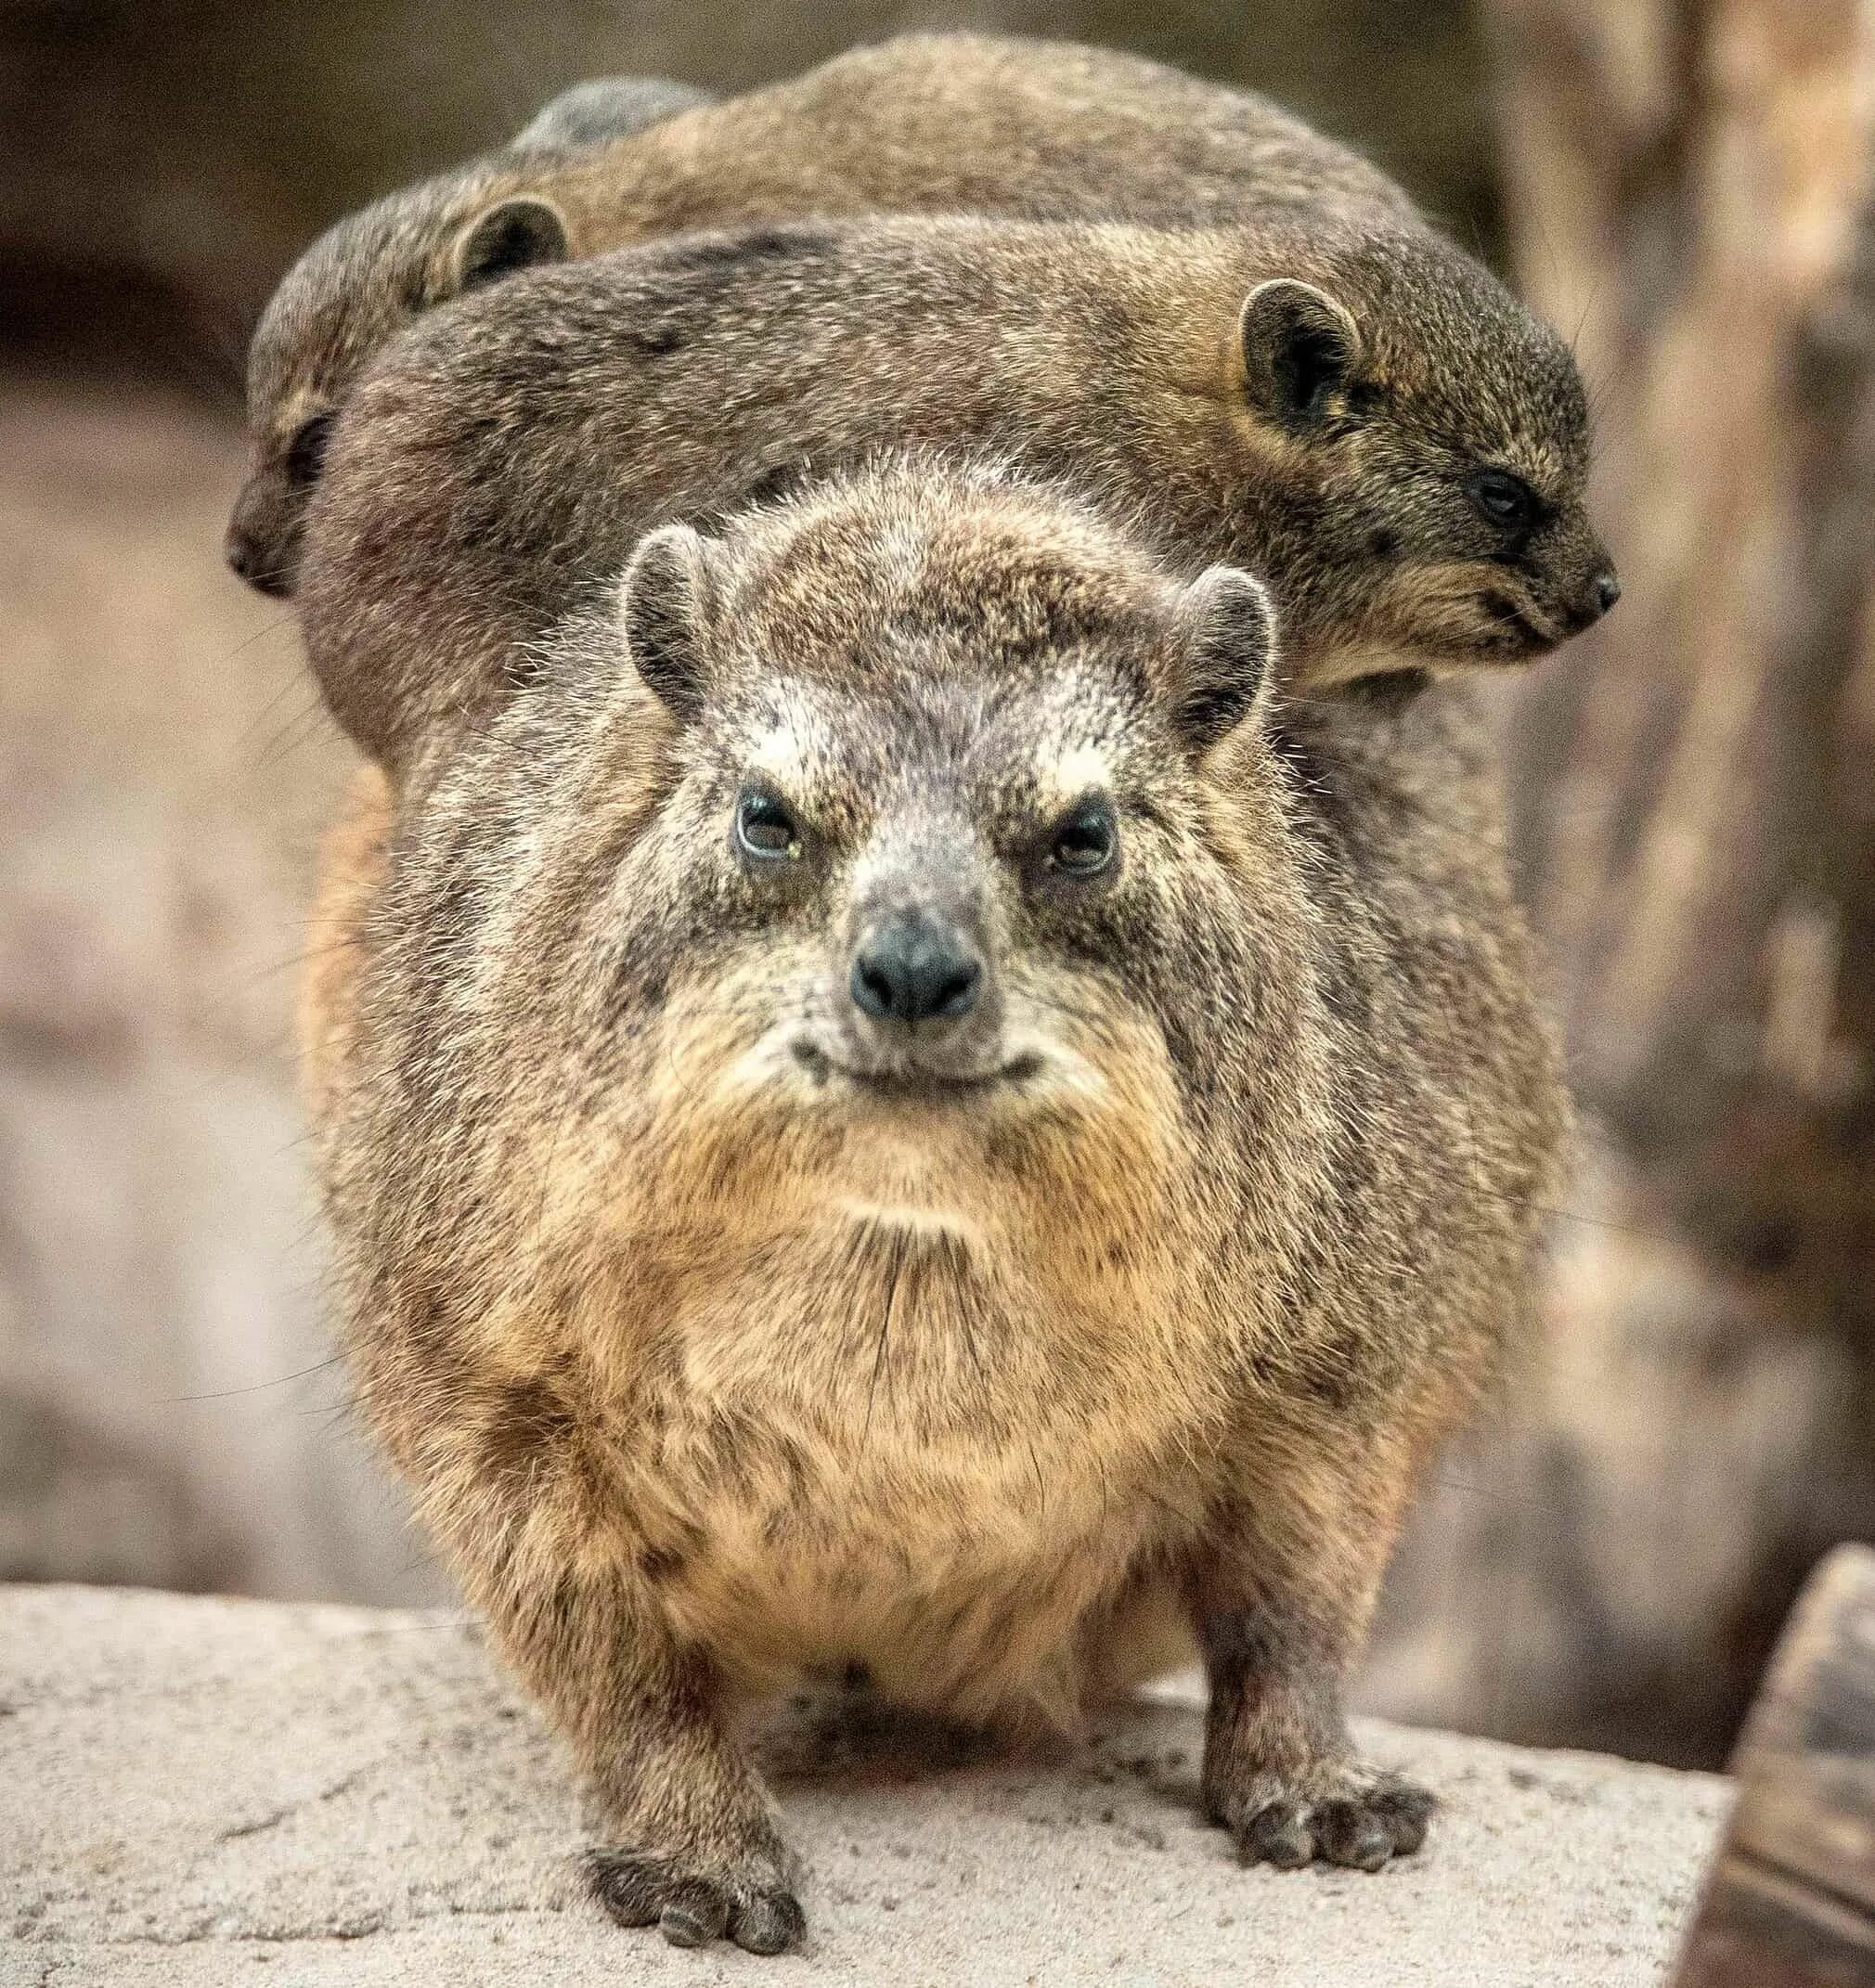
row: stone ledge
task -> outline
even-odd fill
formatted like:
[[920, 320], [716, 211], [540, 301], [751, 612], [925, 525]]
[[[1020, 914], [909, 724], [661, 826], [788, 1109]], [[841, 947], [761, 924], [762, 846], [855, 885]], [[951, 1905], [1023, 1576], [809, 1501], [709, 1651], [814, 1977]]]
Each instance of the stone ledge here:
[[691, 1955], [609, 1926], [581, 1896], [570, 1865], [580, 1826], [551, 1743], [459, 1615], [263, 1604], [82, 1588], [0, 1588], [0, 1983], [90, 1984], [554, 1983], [816, 1982], [932, 1988], [1184, 1988], [1239, 1981], [1269, 1988], [1623, 1988], [1661, 1982], [1730, 1797], [1721, 1779], [1369, 1723], [1362, 1736], [1375, 1755], [1429, 1779], [1446, 1805], [1426, 1852], [1379, 1876], [1238, 1868], [1220, 1834], [1196, 1823], [1192, 1797], [1202, 1724], [1194, 1695], [1170, 1688], [1060, 1762], [949, 1761], [915, 1734], [859, 1733], [812, 1709], [778, 1728], [772, 1757], [791, 1833], [809, 1863], [808, 1954], [769, 1961], [719, 1949]]

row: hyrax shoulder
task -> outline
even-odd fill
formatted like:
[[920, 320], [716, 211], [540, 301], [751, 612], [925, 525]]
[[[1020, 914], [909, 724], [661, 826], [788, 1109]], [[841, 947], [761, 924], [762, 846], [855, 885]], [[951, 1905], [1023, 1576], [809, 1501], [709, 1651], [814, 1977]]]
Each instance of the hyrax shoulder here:
[[484, 712], [508, 693], [530, 640], [656, 523], [706, 513], [776, 478], [904, 444], [992, 448], [1101, 495], [1177, 560], [1236, 560], [1264, 576], [1283, 614], [1287, 674], [1314, 690], [1368, 673], [1518, 661], [1542, 652], [1599, 613], [1613, 578], [1584, 507], [1588, 420], [1569, 350], [1469, 260], [1422, 233], [1249, 226], [1167, 237], [1146, 227], [903, 218], [797, 225], [676, 239], [524, 277], [428, 316], [385, 352], [341, 420], [311, 520], [299, 602], [310, 652], [337, 716], [369, 751], [397, 760], [401, 718], [420, 707]]
[[342, 220], [286, 277], [256, 331], [250, 361], [249, 412], [256, 460], [228, 541], [238, 570], [278, 591], [291, 591], [296, 512], [315, 474], [321, 429], [371, 353], [414, 315], [468, 288], [532, 264], [586, 255], [680, 229], [799, 215], [967, 211], [1216, 225], [1282, 208], [1313, 219], [1363, 215], [1410, 226], [1411, 203], [1377, 168], [1274, 104], [1117, 51], [987, 36], [920, 34], [845, 55], [802, 76], [718, 104], [697, 103], [678, 85], [619, 78], [581, 86], [550, 104], [511, 146]]
[[528, 693], [432, 757], [423, 783], [375, 783], [330, 881], [330, 931], [343, 956], [313, 1001], [321, 1162], [337, 1228], [359, 1396], [498, 1640], [578, 1752], [602, 1818], [593, 1878], [619, 1919], [770, 1951], [800, 1936], [796, 1878], [732, 1723], [735, 1705], [811, 1668], [861, 1664], [888, 1695], [992, 1721], [1061, 1720], [1124, 1668], [1127, 1625], [1170, 1609], [1190, 1623], [1214, 1679], [1204, 1802], [1251, 1856], [1375, 1865], [1424, 1835], [1427, 1798], [1353, 1759], [1337, 1698], [1407, 1500], [1514, 1315], [1561, 1116], [1464, 696], [1443, 686], [1390, 714], [1281, 701], [1267, 595], [1234, 568], [1182, 576], [1101, 513], [1005, 472], [910, 463], [823, 482], [788, 502], [645, 539], [616, 583], [542, 641]]

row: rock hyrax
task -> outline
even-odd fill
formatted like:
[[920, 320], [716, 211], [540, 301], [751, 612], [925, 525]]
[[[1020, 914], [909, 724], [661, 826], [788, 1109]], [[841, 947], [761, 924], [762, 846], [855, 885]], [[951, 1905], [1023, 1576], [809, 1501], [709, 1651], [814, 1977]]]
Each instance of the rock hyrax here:
[[1007, 475], [885, 467], [736, 517], [715, 537], [675, 525], [647, 538], [617, 587], [541, 645], [535, 686], [400, 793], [373, 767], [329, 856], [307, 1013], [308, 1068], [360, 1400], [495, 1639], [575, 1751], [597, 1801], [596, 1891], [619, 1920], [771, 1952], [801, 1935], [796, 1872], [738, 1731], [741, 1714], [805, 1670], [860, 1664], [889, 1698], [996, 1726], [1059, 1725], [1131, 1671], [1143, 1625], [1183, 1618], [1211, 1676], [1202, 1802], [1250, 1858], [1375, 1867], [1420, 1843], [1430, 1798], [1351, 1750], [1339, 1698], [1404, 1508], [1516, 1313], [1562, 1109], [1500, 862], [1468, 685], [1439, 685], [1386, 711], [1274, 697], [1267, 597], [1233, 568], [1181, 579], [1094, 513]]
[[525, 268], [612, 244], [592, 235], [582, 211], [553, 196], [562, 183], [577, 186], [592, 162], [624, 137], [712, 101], [706, 92], [660, 77], [611, 77], [581, 83], [550, 101], [507, 146], [382, 201], [327, 231], [288, 273], [263, 316], [249, 355], [248, 400], [252, 462], [230, 519], [225, 548], [232, 569], [265, 594], [287, 594], [304, 497], [316, 482], [333, 412], [346, 385], [393, 329], [425, 308]]
[[1133, 226], [1030, 224], [967, 217], [814, 223], [660, 241], [574, 265], [531, 272], [426, 316], [386, 349], [340, 419], [307, 527], [329, 549], [299, 598], [309, 652], [335, 714], [366, 750], [395, 761], [419, 714], [485, 712], [514, 681], [520, 652], [654, 525], [733, 505], [764, 481], [901, 445], [1002, 451], [1128, 511], [1188, 574], [1216, 559], [1248, 565], [1272, 587], [1284, 625], [1287, 680], [1313, 691], [1364, 675], [1531, 658], [1596, 617], [1614, 588], [1608, 557], [1584, 510], [1589, 424], [1570, 351], [1470, 259], [1421, 231], [1262, 226], [1171, 236]]
[[1264, 98], [1218, 86], [1119, 51], [988, 36], [920, 34], [847, 54], [795, 79], [671, 118], [671, 85], [593, 84], [556, 101], [513, 146], [381, 200], [331, 228], [284, 278], [254, 337], [248, 379], [254, 469], [236, 510], [227, 545], [235, 568], [269, 592], [291, 592], [295, 528], [330, 416], [369, 355], [415, 313], [527, 265], [594, 253], [650, 236], [754, 219], [870, 212], [1015, 212], [1088, 218], [1122, 215], [1213, 224], [1285, 204], [1301, 215], [1416, 225], [1408, 199], [1377, 168]]

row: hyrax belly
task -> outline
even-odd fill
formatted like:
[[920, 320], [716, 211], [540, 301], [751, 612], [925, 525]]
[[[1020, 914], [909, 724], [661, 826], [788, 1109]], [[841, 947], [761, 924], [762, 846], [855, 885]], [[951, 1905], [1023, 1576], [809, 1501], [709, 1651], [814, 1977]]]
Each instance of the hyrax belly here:
[[[1123, 1322], [1080, 1310], [1066, 1320], [1037, 1279], [994, 1273], [954, 1232], [909, 1229], [805, 1253], [790, 1278], [770, 1259], [745, 1277], [721, 1280], [681, 1318], [675, 1368], [649, 1420], [657, 1431], [637, 1519], [653, 1542], [649, 1559], [671, 1628], [753, 1689], [819, 1669], [861, 1664], [888, 1697], [967, 1716], [1065, 1721], [1100, 1676], [1116, 1620], [1136, 1615], [1162, 1552], [1196, 1529], [1201, 1500], [1192, 1463], [1203, 1413], [1186, 1383]], [[831, 1254], [844, 1275], [806, 1275]]]

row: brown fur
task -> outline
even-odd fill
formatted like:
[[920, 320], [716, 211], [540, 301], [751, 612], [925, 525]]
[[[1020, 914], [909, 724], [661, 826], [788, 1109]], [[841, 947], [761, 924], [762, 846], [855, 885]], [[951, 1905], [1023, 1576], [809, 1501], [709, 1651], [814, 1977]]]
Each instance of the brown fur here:
[[[1282, 615], [1289, 680], [1316, 689], [1362, 674], [1527, 659], [1580, 625], [1607, 558], [1583, 510], [1588, 423], [1569, 353], [1468, 259], [1420, 234], [1261, 226], [1212, 233], [960, 220], [871, 220], [677, 239], [524, 277], [432, 314], [385, 352], [341, 419], [307, 523], [315, 549], [300, 597], [309, 652], [336, 716], [369, 752], [401, 759], [403, 725], [492, 709], [515, 681], [520, 650], [659, 523], [732, 506], [763, 483], [904, 444], [1000, 450], [1133, 512], [1165, 555], [1191, 570], [1214, 558], [1244, 563], [1271, 585]], [[1310, 278], [1298, 305], [1351, 320], [1349, 362], [1301, 408], [1268, 373], [1303, 323], [1267, 323], [1245, 305], [1268, 279]], [[1506, 533], [1480, 514], [1465, 485], [1484, 464], [1516, 471], [1542, 495], [1548, 513], [1529, 532]]]
[[239, 571], [271, 591], [291, 592], [301, 508], [317, 471], [316, 439], [372, 355], [413, 316], [459, 293], [465, 243], [505, 202], [546, 202], [562, 225], [516, 251], [516, 260], [588, 255], [657, 235], [762, 219], [872, 213], [999, 213], [1086, 220], [1114, 216], [1209, 226], [1287, 209], [1299, 220], [1416, 225], [1409, 200], [1375, 167], [1264, 98], [1209, 84], [1119, 51], [987, 36], [916, 34], [845, 55], [802, 76], [673, 117], [645, 84], [599, 88], [600, 119], [580, 115], [582, 92], [569, 93], [572, 116], [548, 111], [513, 145], [382, 200], [329, 230], [284, 278], [256, 332], [250, 361], [249, 407], [255, 462], [230, 526], [229, 554]]
[[[1061, 1723], [1121, 1673], [1126, 1623], [1176, 1602], [1205, 1648], [1214, 1688], [1204, 1799], [1248, 1856], [1374, 1865], [1418, 1844], [1429, 1801], [1352, 1757], [1338, 1698], [1403, 1511], [1430, 1455], [1488, 1375], [1519, 1297], [1563, 1117], [1550, 1046], [1533, 1011], [1470, 693], [1453, 684], [1383, 704], [1272, 701], [1266, 611], [1241, 575], [1180, 582], [1131, 534], [1006, 473], [886, 467], [734, 518], [713, 545], [665, 533], [635, 559], [620, 621], [613, 592], [543, 642], [533, 689], [467, 735], [444, 729], [420, 783], [368, 773], [328, 863], [306, 1025], [308, 1071], [361, 1401], [498, 1641], [575, 1748], [598, 1803], [595, 1883], [620, 1919], [769, 1951], [800, 1936], [795, 1872], [737, 1733], [738, 1711], [805, 1667], [860, 1661], [894, 1698], [993, 1723]], [[847, 966], [879, 916], [937, 906], [988, 962], [978, 1006], [942, 1031], [886, 1039], [853, 1005]], [[1059, 871], [1051, 822], [1091, 789], [1115, 797], [1119, 863], [1093, 883]], [[738, 856], [732, 828], [752, 781], [781, 795], [800, 824], [786, 859]]]

